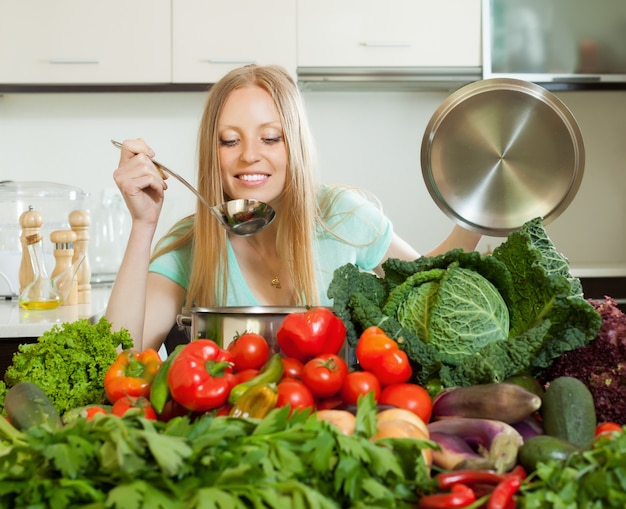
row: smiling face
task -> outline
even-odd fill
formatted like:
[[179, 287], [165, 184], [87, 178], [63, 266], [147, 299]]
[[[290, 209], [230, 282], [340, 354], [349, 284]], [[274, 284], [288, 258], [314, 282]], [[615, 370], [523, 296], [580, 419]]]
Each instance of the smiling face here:
[[218, 151], [221, 174], [225, 193], [232, 199], [248, 198], [270, 203], [282, 193], [286, 181], [287, 163], [287, 153], [280, 116], [272, 97], [262, 88], [255, 86], [245, 86], [231, 92], [224, 104], [218, 120]]

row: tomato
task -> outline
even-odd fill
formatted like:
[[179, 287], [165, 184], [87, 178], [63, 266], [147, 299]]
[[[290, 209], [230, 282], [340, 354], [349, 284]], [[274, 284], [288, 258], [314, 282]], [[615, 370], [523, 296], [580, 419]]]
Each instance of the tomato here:
[[270, 349], [268, 344], [264, 337], [259, 334], [246, 332], [236, 337], [229, 345], [226, 349], [231, 353], [234, 366], [234, 370], [238, 372], [247, 369], [256, 369], [260, 370], [267, 361], [270, 354]]
[[624, 429], [622, 426], [614, 422], [604, 422], [597, 425], [595, 432], [595, 436], [598, 437], [601, 435], [611, 435], [614, 433], [620, 432]]
[[327, 398], [319, 399], [316, 406], [317, 410], [343, 409], [344, 405], [343, 401], [338, 393], [337, 395]]
[[245, 369], [236, 373], [234, 376], [235, 378], [233, 386], [240, 383], [243, 383], [258, 375], [260, 371], [259, 369], [255, 369], [249, 368], [251, 369]]
[[92, 405], [94, 406], [88, 406], [84, 411], [84, 415], [86, 420], [89, 421], [93, 420], [94, 416], [98, 414], [102, 414], [106, 415], [109, 413], [104, 407], [96, 405]]
[[346, 337], [346, 329], [343, 322], [330, 308], [317, 306], [300, 313], [291, 313], [286, 316], [277, 331], [276, 336], [278, 344], [285, 356], [296, 358], [304, 363], [318, 355], [326, 353], [337, 354], [343, 345]]
[[302, 373], [302, 381], [311, 391], [316, 398], [327, 398], [338, 394], [348, 373], [348, 368], [346, 362], [340, 357], [334, 354], [322, 354], [312, 359], [305, 364]]
[[374, 393], [374, 400], [378, 401], [381, 391], [381, 386], [379, 381], [375, 375], [367, 371], [354, 371], [347, 374], [340, 392], [340, 395], [345, 405], [353, 405], [357, 404], [358, 397], [366, 394], [372, 392]]
[[378, 327], [368, 327], [361, 335], [356, 347], [356, 357], [361, 367], [365, 370], [373, 373], [379, 380], [382, 386], [408, 382], [412, 375], [412, 369], [406, 352], [400, 349], [395, 341], [386, 335], [384, 331]]
[[427, 390], [420, 385], [408, 383], [401, 383], [399, 384], [393, 384], [383, 388], [378, 401], [379, 404], [391, 405], [408, 410], [419, 416], [425, 422], [429, 422], [432, 412], [432, 400]]
[[288, 378], [301, 379], [304, 366], [301, 361], [292, 357], [282, 357], [283, 369], [283, 378]]
[[296, 409], [313, 408], [315, 405], [315, 399], [313, 394], [306, 385], [300, 381], [293, 379], [285, 379], [277, 384], [278, 396], [276, 407], [281, 407], [290, 405], [292, 410]]
[[156, 412], [150, 403], [148, 399], [142, 396], [136, 398], [129, 396], [124, 396], [118, 399], [112, 406], [111, 413], [120, 417], [133, 410], [137, 411], [139, 415], [151, 420], [157, 420], [157, 416]]

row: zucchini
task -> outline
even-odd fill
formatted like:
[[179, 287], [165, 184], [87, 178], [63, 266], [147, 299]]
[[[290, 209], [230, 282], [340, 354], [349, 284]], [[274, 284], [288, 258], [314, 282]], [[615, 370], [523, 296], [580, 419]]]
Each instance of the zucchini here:
[[548, 435], [539, 435], [526, 440], [519, 450], [518, 457], [518, 461], [528, 473], [533, 472], [537, 467], [540, 462], [546, 463], [550, 461], [565, 461], [571, 454], [580, 450], [579, 448], [567, 441], [557, 437]]
[[545, 434], [565, 440], [578, 447], [588, 447], [593, 441], [597, 422], [593, 397], [586, 385], [574, 377], [561, 376], [551, 381], [544, 393], [541, 412]]
[[26, 430], [32, 427], [38, 426], [53, 431], [61, 428], [63, 424], [60, 414], [44, 391], [34, 383], [24, 381], [16, 384], [9, 389], [5, 397], [4, 407], [8, 418], [12, 425], [19, 430]]

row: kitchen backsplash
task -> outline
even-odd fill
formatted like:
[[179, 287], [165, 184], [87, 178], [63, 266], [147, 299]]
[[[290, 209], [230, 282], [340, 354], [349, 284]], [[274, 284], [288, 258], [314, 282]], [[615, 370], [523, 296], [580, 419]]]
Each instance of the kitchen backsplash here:
[[[58, 182], [77, 186], [88, 192], [94, 210], [104, 194], [115, 190], [112, 174], [120, 153], [109, 140], [142, 137], [150, 142], [160, 161], [195, 182], [197, 129], [206, 95], [198, 92], [169, 93], [8, 94], [0, 97], [0, 180], [33, 180]], [[446, 95], [441, 92], [320, 92], [306, 91], [305, 100], [317, 146], [320, 180], [365, 187], [378, 196], [400, 235], [423, 253], [438, 243], [452, 227], [452, 223], [434, 204], [423, 182], [420, 167], [420, 147], [426, 124]], [[575, 200], [563, 214], [547, 227], [556, 247], [569, 258], [573, 267], [614, 268], [626, 273], [626, 91], [588, 92], [561, 92], [557, 94], [572, 111], [580, 125], [585, 140], [586, 162], [584, 179]], [[193, 199], [185, 188], [171, 179], [158, 236], [183, 214], [192, 212]], [[483, 252], [492, 249], [504, 239], [484, 237], [479, 247]]]

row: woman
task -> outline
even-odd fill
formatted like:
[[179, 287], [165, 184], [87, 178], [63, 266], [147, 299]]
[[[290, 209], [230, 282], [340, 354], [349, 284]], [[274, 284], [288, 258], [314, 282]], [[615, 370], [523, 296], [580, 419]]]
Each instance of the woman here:
[[[111, 294], [106, 316], [115, 329], [123, 327], [129, 330], [138, 349], [159, 348], [183, 308], [192, 306], [277, 305], [330, 305], [326, 290], [336, 268], [349, 262], [382, 275], [381, 263], [390, 257], [412, 260], [420, 255], [393, 232], [392, 225], [376, 205], [353, 190], [317, 185], [314, 178], [312, 142], [301, 97], [295, 83], [283, 69], [276, 66], [252, 66], [235, 69], [212, 87], [207, 100], [199, 132], [199, 164], [198, 191], [211, 203], [220, 203], [231, 199], [250, 198], [270, 204], [276, 210], [276, 218], [267, 228], [252, 236], [242, 237], [227, 233], [203, 205], [199, 204], [195, 214], [180, 221], [157, 245], [152, 258], [150, 251], [167, 184], [151, 160], [154, 151], [141, 139], [125, 140], [114, 178], [132, 215], [132, 227], [126, 251]], [[456, 226], [446, 240], [429, 254], [442, 253], [456, 246], [472, 251], [480, 237]]]

